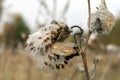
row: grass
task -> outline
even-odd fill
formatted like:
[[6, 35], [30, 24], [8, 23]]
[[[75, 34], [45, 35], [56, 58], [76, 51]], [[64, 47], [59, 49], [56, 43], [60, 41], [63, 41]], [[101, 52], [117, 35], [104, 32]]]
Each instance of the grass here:
[[[65, 69], [58, 71], [59, 70], [54, 71], [50, 69], [45, 69], [47, 68], [40, 69], [36, 68], [36, 67], [32, 60], [26, 54], [24, 51], [25, 50], [17, 50], [13, 55], [12, 51], [8, 50], [4, 50], [3, 52], [0, 52], [0, 80], [47, 80], [45, 79], [54, 80], [84, 80], [84, 72], [79, 71], [79, 70], [77, 66], [79, 64], [83, 65], [82, 64], [81, 57], [79, 58], [80, 57], [75, 58], [69, 62], [69, 63], [65, 68]], [[97, 68], [96, 79], [99, 80], [101, 80], [103, 76], [104, 78], [102, 79], [107, 80], [120, 80], [120, 75], [119, 77], [120, 69], [120, 58], [118, 58], [118, 56], [114, 54], [110, 54], [110, 58], [111, 59], [108, 58], [109, 55], [101, 53], [102, 54], [98, 54], [101, 56], [99, 63], [97, 64]], [[95, 53], [91, 53], [87, 55], [89, 71], [91, 71], [93, 66], [93, 60], [96, 55]], [[106, 69], [107, 69], [105, 73], [104, 75], [105, 68]], [[110, 65], [108, 63], [110, 59]], [[90, 73], [91, 75], [91, 72]]]

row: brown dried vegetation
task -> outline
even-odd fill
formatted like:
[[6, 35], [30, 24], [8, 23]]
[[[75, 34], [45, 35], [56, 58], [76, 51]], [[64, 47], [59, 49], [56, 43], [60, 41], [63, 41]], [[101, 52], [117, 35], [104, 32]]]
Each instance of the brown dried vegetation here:
[[[46, 68], [41, 69], [37, 68], [36, 67], [33, 62], [30, 58], [24, 51], [24, 50], [19, 49], [21, 50], [17, 50], [13, 52], [17, 54], [15, 54], [10, 50], [5, 50], [4, 52], [0, 52], [0, 80], [47, 80], [45, 79], [54, 80], [66, 80], [64, 79], [71, 80], [84, 80], [84, 71], [81, 69], [83, 69], [81, 56], [73, 59], [74, 60], [71, 60], [65, 68], [60, 70], [53, 70]], [[97, 71], [96, 75], [97, 79], [102, 80], [118, 80], [120, 79], [119, 75], [120, 71], [120, 59], [117, 55], [109, 54], [111, 55], [101, 53], [100, 55], [99, 53], [99, 63], [97, 65]], [[90, 74], [92, 74], [92, 70], [94, 66], [93, 61], [96, 56], [96, 54], [92, 53], [88, 54], [87, 55], [88, 67]], [[78, 65], [82, 65], [80, 66], [78, 68]]]

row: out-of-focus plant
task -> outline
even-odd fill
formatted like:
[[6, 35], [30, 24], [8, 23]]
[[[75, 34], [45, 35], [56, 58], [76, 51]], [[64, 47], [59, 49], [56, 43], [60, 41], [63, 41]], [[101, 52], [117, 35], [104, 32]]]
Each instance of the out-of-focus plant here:
[[99, 40], [105, 44], [107, 45], [108, 44], [113, 43], [111, 44], [115, 44], [119, 46], [120, 46], [120, 40], [119, 42], [120, 38], [119, 36], [120, 32], [120, 18], [119, 16], [116, 20], [114, 27], [111, 33], [109, 34], [111, 35], [106, 36], [102, 36], [101, 40], [100, 38]]
[[0, 32], [0, 44], [3, 40], [3, 36]]
[[2, 6], [3, 0], [0, 0], [0, 17], [1, 19], [2, 10]]
[[30, 33], [30, 31], [28, 27], [20, 14], [15, 14], [10, 17], [12, 17], [12, 21], [11, 22], [7, 22], [5, 23], [3, 28], [4, 40], [6, 46], [9, 47], [7, 46], [15, 48], [19, 45], [17, 44], [20, 43], [24, 44], [25, 40], [25, 36]]
[[38, 27], [43, 27], [48, 21], [49, 23], [50, 18], [51, 20], [56, 19], [58, 20], [58, 18], [64, 21], [68, 20], [66, 19], [66, 15], [68, 11], [70, 5], [70, 1], [72, 0], [65, 0], [64, 4], [65, 3], [64, 5], [63, 5], [61, 10], [59, 10], [58, 5], [59, 4], [58, 1], [60, 0], [52, 0], [52, 4], [53, 2], [52, 7], [52, 8], [49, 7], [49, 3], [47, 2], [50, 0], [38, 0], [39, 4], [39, 11], [36, 17], [36, 23]]

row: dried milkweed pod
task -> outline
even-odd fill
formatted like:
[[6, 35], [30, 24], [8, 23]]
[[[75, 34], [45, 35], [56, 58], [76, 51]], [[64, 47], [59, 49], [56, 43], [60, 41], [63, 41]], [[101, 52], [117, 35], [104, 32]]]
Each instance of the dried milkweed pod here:
[[[61, 21], [59, 21], [53, 20], [51, 23], [45, 26], [40, 28], [39, 31], [36, 32], [30, 35], [29, 36], [26, 42], [26, 45], [25, 50], [26, 50], [33, 60], [37, 65], [39, 67], [47, 66], [52, 68], [55, 69], [59, 69], [64, 68], [64, 65], [68, 63], [69, 59], [73, 58], [74, 57], [80, 55], [76, 52], [78, 51], [76, 46], [75, 45], [77, 44], [70, 42], [65, 42], [65, 38], [66, 39], [69, 37], [72, 30], [72, 29], [69, 28], [66, 23], [65, 23]], [[80, 31], [82, 30], [80, 27]]]
[[65, 56], [69, 56], [77, 53], [78, 51], [77, 47], [75, 47], [75, 44], [71, 42], [58, 42], [54, 44], [53, 43], [52, 49], [52, 53], [55, 54]]
[[90, 24], [90, 28], [89, 29], [91, 33], [97, 31], [99, 33], [101, 33], [107, 35], [110, 33], [115, 23], [115, 18], [113, 14], [109, 11], [106, 5], [106, 4], [105, 0], [101, 0], [101, 2], [99, 6], [98, 8], [97, 6], [97, 11], [91, 14], [91, 16], [90, 20], [91, 20]]

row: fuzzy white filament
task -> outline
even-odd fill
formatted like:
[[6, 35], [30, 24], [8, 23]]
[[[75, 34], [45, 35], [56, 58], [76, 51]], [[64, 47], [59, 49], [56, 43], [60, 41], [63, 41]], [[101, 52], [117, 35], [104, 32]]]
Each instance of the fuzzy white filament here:
[[98, 31], [96, 32], [101, 33], [107, 35], [109, 34], [114, 26], [115, 22], [115, 18], [113, 14], [109, 11], [106, 5], [106, 4], [105, 0], [101, 0], [101, 4], [100, 4], [98, 8], [97, 6], [97, 11], [91, 14], [91, 21], [90, 26], [91, 24], [90, 29], [90, 31], [93, 32]]

